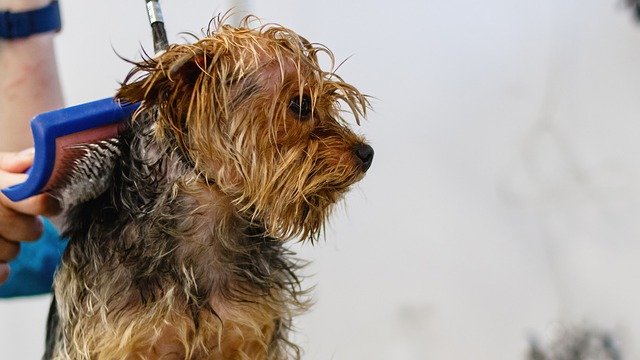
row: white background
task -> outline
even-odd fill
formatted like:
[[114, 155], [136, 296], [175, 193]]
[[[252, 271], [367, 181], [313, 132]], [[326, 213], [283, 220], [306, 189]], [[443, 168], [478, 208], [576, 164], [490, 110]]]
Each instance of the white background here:
[[[574, 324], [589, 324], [613, 331], [621, 340], [627, 360], [640, 357], [640, 245], [640, 28], [618, 0], [539, 0], [291, 1], [256, 1], [246, 4], [251, 12], [268, 21], [280, 23], [332, 49], [340, 61], [348, 58], [339, 74], [375, 99], [369, 119], [359, 130], [368, 136], [377, 154], [367, 177], [350, 195], [334, 216], [326, 240], [315, 247], [301, 246], [301, 256], [313, 260], [307, 285], [317, 284], [315, 309], [299, 319], [297, 340], [305, 349], [305, 359], [523, 359], [531, 335], [544, 341]], [[57, 39], [58, 57], [67, 103], [74, 104], [111, 96], [130, 67], [114, 54], [137, 59], [141, 46], [151, 52], [151, 41], [142, 0], [76, 1], [62, 1], [65, 29]], [[0, 302], [0, 359], [38, 359], [42, 352], [48, 297]], [[163, 5], [170, 41], [180, 41], [180, 31], [199, 32], [214, 14], [228, 10], [229, 3], [212, 1], [164, 0]]]

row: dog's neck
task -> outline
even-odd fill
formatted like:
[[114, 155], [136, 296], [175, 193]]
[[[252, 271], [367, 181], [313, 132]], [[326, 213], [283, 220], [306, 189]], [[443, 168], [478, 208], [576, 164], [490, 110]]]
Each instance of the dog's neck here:
[[[158, 138], [155, 134], [155, 125], [150, 118], [143, 118], [139, 124], [133, 124], [129, 138], [129, 161], [133, 167], [128, 173], [123, 173], [122, 178], [132, 178], [138, 175], [143, 177], [136, 181], [137, 187], [130, 187], [130, 191], [135, 191], [132, 197], [146, 199], [139, 210], [139, 214], [163, 214], [164, 219], [156, 220], [170, 225], [170, 234], [175, 238], [175, 262], [179, 264], [194, 264], [191, 269], [183, 269], [183, 273], [194, 273], [199, 289], [207, 293], [221, 294], [229, 299], [246, 301], [242, 296], [250, 293], [268, 295], [273, 289], [291, 286], [298, 281], [289, 277], [293, 274], [289, 271], [297, 266], [284, 257], [288, 252], [283, 248], [280, 240], [266, 237], [263, 225], [238, 212], [232, 198], [195, 168], [192, 161], [168, 138]], [[145, 179], [152, 179], [152, 183], [141, 186]], [[252, 290], [246, 289], [244, 284], [251, 284]]]

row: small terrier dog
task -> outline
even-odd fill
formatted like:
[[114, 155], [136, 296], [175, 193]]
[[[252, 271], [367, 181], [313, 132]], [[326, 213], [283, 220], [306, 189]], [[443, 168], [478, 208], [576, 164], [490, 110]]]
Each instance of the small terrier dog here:
[[143, 60], [130, 72], [116, 97], [124, 101], [142, 103], [120, 135], [120, 152], [107, 189], [99, 197], [68, 208], [65, 235], [70, 241], [55, 279], [55, 298], [49, 318], [46, 359], [279, 359], [300, 358], [300, 349], [287, 338], [293, 316], [308, 308], [308, 298], [296, 273], [301, 264], [283, 244], [286, 239], [315, 240], [321, 235], [324, 223], [334, 205], [354, 183], [362, 179], [372, 162], [374, 150], [348, 127], [340, 105], [346, 104], [357, 122], [366, 114], [368, 98], [331, 71], [321, 70], [317, 54], [324, 53], [333, 61], [331, 51], [275, 24], [251, 28], [247, 18], [239, 28], [220, 23], [194, 44], [173, 45], [156, 58]]

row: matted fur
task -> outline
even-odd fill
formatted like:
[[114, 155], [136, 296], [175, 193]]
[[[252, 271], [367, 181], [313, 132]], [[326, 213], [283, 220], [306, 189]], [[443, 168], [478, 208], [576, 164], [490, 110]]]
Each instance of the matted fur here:
[[306, 309], [308, 302], [296, 274], [300, 264], [283, 245], [284, 239], [316, 239], [333, 206], [351, 185], [363, 177], [367, 167], [353, 152], [366, 141], [352, 132], [341, 117], [340, 103], [346, 104], [357, 119], [366, 113], [367, 101], [363, 95], [332, 72], [322, 71], [316, 56], [321, 52], [332, 55], [325, 47], [312, 44], [288, 29], [273, 24], [251, 29], [247, 20], [240, 29], [221, 23], [195, 44], [171, 45], [163, 55], [137, 63], [117, 95], [122, 101], [143, 102], [121, 137], [122, 157], [118, 160], [109, 189], [99, 197], [68, 210], [66, 235], [71, 239], [55, 281], [56, 314], [52, 314], [49, 350], [54, 359], [276, 359], [299, 358], [301, 352], [287, 338], [292, 317]]

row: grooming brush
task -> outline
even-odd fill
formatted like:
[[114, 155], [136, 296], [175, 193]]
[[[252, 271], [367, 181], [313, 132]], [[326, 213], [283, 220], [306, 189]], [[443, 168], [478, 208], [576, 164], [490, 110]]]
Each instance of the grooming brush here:
[[[25, 182], [7, 188], [1, 191], [12, 201], [19, 201], [44, 192], [49, 193], [60, 200], [65, 206], [85, 201], [95, 197], [104, 191], [109, 183], [109, 178], [120, 152], [118, 135], [123, 123], [140, 105], [123, 103], [113, 98], [109, 98], [41, 114], [32, 119], [31, 126], [34, 141], [35, 153], [33, 165], [27, 172], [29, 176]], [[165, 49], [168, 45], [161, 9], [157, 0], [145, 0], [154, 42], [155, 53]]]
[[29, 176], [26, 181], [1, 191], [12, 201], [19, 201], [43, 192], [51, 193], [66, 204], [87, 200], [99, 194], [106, 188], [109, 175], [117, 158], [120, 154], [117, 137], [122, 121], [130, 116], [140, 104], [123, 104], [111, 98], [96, 101], [37, 115], [30, 123], [35, 146], [35, 153], [33, 165], [27, 172]]

